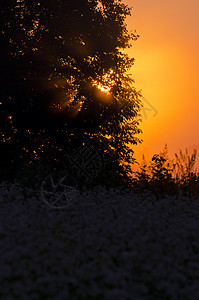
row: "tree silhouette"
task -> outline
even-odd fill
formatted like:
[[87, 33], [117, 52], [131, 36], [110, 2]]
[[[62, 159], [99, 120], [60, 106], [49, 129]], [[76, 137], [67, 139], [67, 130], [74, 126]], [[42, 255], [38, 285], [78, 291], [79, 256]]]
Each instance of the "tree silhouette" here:
[[[139, 114], [140, 103], [139, 94], [133, 86], [134, 82], [127, 73], [135, 61], [120, 50], [131, 46], [131, 41], [137, 39], [137, 35], [128, 31], [125, 21], [126, 16], [131, 14], [131, 10], [119, 0], [67, 0], [44, 0], [40, 1], [18, 0], [7, 1], [2, 0], [0, 6], [0, 24], [2, 29], [0, 35], [1, 47], [0, 51], [1, 69], [0, 87], [1, 93], [1, 143], [15, 145], [15, 154], [20, 152], [23, 159], [25, 152], [30, 159], [30, 152], [35, 153], [42, 149], [50, 149], [49, 144], [55, 140], [59, 148], [64, 144], [76, 146], [82, 143], [86, 137], [95, 135], [102, 141], [108, 141], [109, 146], [116, 150], [114, 161], [118, 163], [122, 160], [130, 163], [132, 152], [129, 144], [139, 142], [135, 135], [140, 132], [136, 118]], [[117, 113], [117, 117], [114, 121], [117, 129], [114, 133], [106, 121]], [[123, 103], [128, 103], [123, 111], [118, 114], [118, 109]]]

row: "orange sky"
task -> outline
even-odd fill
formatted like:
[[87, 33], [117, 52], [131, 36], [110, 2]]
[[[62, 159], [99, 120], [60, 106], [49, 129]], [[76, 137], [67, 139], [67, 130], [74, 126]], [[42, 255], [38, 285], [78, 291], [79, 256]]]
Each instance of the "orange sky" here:
[[[199, 139], [198, 135], [199, 123], [199, 92], [198, 88], [199, 70], [199, 20], [198, 16], [199, 10], [199, 1], [193, 0], [169, 0], [165, 1], [151, 0], [124, 0], [123, 2], [134, 8], [132, 16], [127, 18], [128, 28], [132, 30], [136, 30], [140, 37], [127, 52], [137, 60], [131, 72], [135, 81], [135, 85], [139, 90], [142, 89], [142, 96], [154, 107], [153, 111], [146, 103], [146, 107], [152, 110], [145, 110], [145, 116], [143, 116], [143, 121], [140, 127], [144, 132], [142, 136], [143, 144], [135, 149], [135, 156], [139, 159], [143, 152], [149, 157], [163, 149], [166, 142], [168, 145], [170, 154], [177, 152], [180, 148], [183, 150], [192, 146], [197, 146], [199, 151]], [[155, 116], [155, 110], [157, 110], [157, 114]]]

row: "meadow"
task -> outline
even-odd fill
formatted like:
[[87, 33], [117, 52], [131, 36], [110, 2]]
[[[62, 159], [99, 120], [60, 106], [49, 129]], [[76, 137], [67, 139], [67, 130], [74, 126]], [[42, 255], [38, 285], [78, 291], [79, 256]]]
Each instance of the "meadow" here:
[[[107, 187], [99, 184], [89, 188], [85, 187], [77, 192], [75, 199], [62, 209], [57, 209], [43, 201], [39, 187], [24, 184], [22, 178], [13, 182], [3, 181], [0, 185], [0, 220], [1, 224], [0, 235], [1, 284], [0, 295], [1, 300], [22, 299], [26, 300], [53, 299], [134, 299], [138, 300], [145, 299], [155, 300], [168, 299], [198, 299], [199, 295], [198, 283], [199, 271], [199, 241], [198, 237], [199, 225], [199, 203], [197, 195], [191, 189], [192, 185], [198, 186], [198, 176], [191, 167], [187, 183], [185, 179], [185, 174], [177, 179], [164, 169], [163, 165], [153, 169], [145, 164], [137, 174], [137, 179], [134, 178], [134, 186]], [[165, 178], [160, 176], [161, 172], [171, 180], [168, 186], [163, 185]], [[186, 155], [181, 157], [192, 166], [191, 160], [185, 160]], [[178, 191], [169, 189], [171, 186], [178, 187]], [[156, 162], [168, 162], [160, 158]]]

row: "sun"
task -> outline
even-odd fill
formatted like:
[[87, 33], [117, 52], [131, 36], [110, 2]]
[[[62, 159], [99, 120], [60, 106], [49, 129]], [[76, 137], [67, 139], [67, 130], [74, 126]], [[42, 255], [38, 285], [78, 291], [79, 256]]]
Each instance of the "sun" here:
[[96, 80], [94, 83], [94, 84], [101, 92], [105, 93], [109, 93], [111, 89], [111, 87], [110, 86], [106, 86], [102, 84], [97, 82]]
[[93, 82], [94, 87], [95, 86], [103, 93], [109, 94], [111, 91], [111, 90], [116, 83], [114, 79], [113, 78], [114, 72], [111, 68], [110, 71], [102, 76], [101, 77], [97, 77], [99, 78]]

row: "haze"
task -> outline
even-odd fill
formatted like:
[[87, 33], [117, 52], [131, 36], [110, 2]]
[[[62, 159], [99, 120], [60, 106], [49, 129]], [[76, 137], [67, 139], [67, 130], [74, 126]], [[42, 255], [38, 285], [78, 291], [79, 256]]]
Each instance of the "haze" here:
[[140, 37], [127, 52], [132, 56], [135, 57], [136, 61], [132, 73], [137, 88], [142, 90], [142, 94], [147, 101], [157, 110], [158, 114], [154, 117], [152, 111], [146, 111], [148, 115], [144, 117], [141, 126], [144, 132], [142, 138], [144, 141], [142, 145], [137, 147], [135, 153], [139, 161], [143, 152], [148, 158], [162, 149], [167, 142], [170, 153], [177, 152], [180, 148], [184, 150], [186, 146], [191, 151], [194, 147], [199, 149], [198, 129], [199, 127], [199, 103], [198, 80], [199, 60], [198, 56], [199, 50], [199, 20], [198, 16], [199, 8], [199, 2], [194, 0], [187, 1], [173, 0], [164, 1], [152, 0], [126, 0], [123, 2], [134, 8], [132, 16], [127, 19], [128, 28], [132, 30], [136, 30]]

